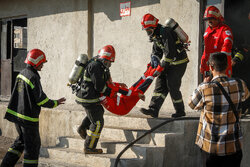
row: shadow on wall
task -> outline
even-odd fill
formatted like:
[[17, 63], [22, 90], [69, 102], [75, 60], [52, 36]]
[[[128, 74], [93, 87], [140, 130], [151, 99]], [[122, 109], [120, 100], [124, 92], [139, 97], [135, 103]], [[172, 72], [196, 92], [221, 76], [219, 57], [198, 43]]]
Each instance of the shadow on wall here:
[[2, 136], [2, 132], [0, 128], [0, 136]]
[[[121, 0], [123, 1], [118, 0], [114, 1], [115, 0], [107, 0], [103, 1], [99, 0], [100, 1], [96, 0], [93, 1], [94, 13], [104, 12], [111, 21], [117, 20], [121, 20], [120, 13], [120, 3], [122, 3], [130, 1], [131, 0]], [[156, 4], [160, 4], [160, 0], [138, 0], [134, 1], [131, 1], [131, 13], [133, 13], [133, 8], [134, 8], [151, 5]]]
[[[38, 1], [28, 0], [24, 1], [14, 0], [12, 1], [1, 1], [0, 4], [0, 16], [6, 17], [10, 17], [14, 14], [10, 11], [15, 11], [14, 13], [20, 15], [28, 15], [29, 18], [44, 16], [63, 13], [79, 11], [87, 11], [88, 9], [88, 2], [91, 1], [93, 8], [93, 12], [95, 13], [104, 12], [110, 20], [114, 21], [115, 20], [119, 20], [121, 19], [119, 11], [120, 9], [120, 3], [126, 2], [131, 0], [121, 0], [123, 1], [117, 0], [104, 0], [106, 1], [100, 0], [59, 0], [61, 1], [53, 0], [48, 0]], [[133, 8], [150, 5], [160, 3], [160, 0], [137, 0], [135, 1], [131, 1], [131, 7]]]

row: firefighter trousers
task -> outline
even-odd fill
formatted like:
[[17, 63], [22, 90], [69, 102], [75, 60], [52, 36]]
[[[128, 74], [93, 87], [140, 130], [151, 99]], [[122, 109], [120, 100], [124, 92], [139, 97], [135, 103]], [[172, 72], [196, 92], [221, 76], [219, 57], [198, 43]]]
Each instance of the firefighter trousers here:
[[17, 124], [15, 124], [18, 135], [19, 135], [14, 142], [14, 143], [8, 150], [8, 151], [3, 159], [1, 166], [2, 167], [14, 167], [17, 162], [24, 151], [24, 155], [23, 166], [26, 167], [36, 167], [38, 166], [38, 162], [39, 154], [41, 143], [39, 131], [39, 127], [24, 127]]
[[180, 90], [181, 82], [183, 76], [186, 70], [187, 64], [188, 63], [182, 63], [184, 64], [175, 65], [171, 65], [162, 72], [160, 76], [156, 79], [156, 82], [154, 92], [150, 103], [149, 108], [158, 115], [161, 107], [164, 101], [168, 94], [169, 92], [171, 97], [176, 113], [180, 113], [185, 112], [184, 105], [182, 97], [182, 94]]
[[80, 127], [84, 129], [88, 129], [87, 134], [87, 136], [85, 140], [85, 148], [89, 148], [92, 149], [96, 148], [102, 129], [104, 125], [104, 120], [103, 116], [104, 114], [104, 110], [101, 104], [92, 104], [88, 106], [83, 106], [85, 109], [87, 116], [84, 118]]

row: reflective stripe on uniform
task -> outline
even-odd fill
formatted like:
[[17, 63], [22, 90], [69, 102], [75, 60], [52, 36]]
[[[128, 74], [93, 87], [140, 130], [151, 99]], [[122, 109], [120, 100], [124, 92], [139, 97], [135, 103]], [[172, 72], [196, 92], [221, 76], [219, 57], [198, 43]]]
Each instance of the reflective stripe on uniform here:
[[180, 103], [184, 101], [181, 99], [176, 100], [172, 99], [172, 102], [175, 103]]
[[10, 109], [7, 109], [7, 111], [5, 111], [15, 116], [28, 121], [34, 122], [38, 122], [39, 120], [39, 118], [34, 118], [27, 116], [21, 114], [14, 111]]
[[8, 151], [9, 152], [13, 153], [17, 155], [18, 155], [19, 158], [22, 154], [22, 153], [18, 151], [13, 149], [14, 148], [9, 148]]
[[148, 79], [153, 80], [155, 78], [153, 76], [149, 76], [145, 79]]
[[167, 97], [161, 93], [153, 93], [153, 96], [158, 97], [162, 97], [164, 99]]
[[189, 59], [187, 58], [177, 61], [173, 61], [172, 59], [169, 59], [165, 57], [164, 60], [164, 61], [168, 62], [172, 65], [178, 65], [189, 61]]
[[130, 96], [132, 94], [132, 90], [129, 89], [127, 95], [125, 96]]
[[88, 77], [84, 75], [84, 81], [86, 81], [91, 82], [91, 78], [88, 78]]
[[117, 96], [117, 106], [119, 106], [120, 102], [120, 96]]
[[106, 91], [107, 87], [106, 85], [105, 85], [101, 92], [102, 93], [104, 93]]
[[34, 86], [30, 80], [24, 76], [20, 74], [16, 77], [22, 79], [24, 81], [29, 85], [30, 85], [31, 88], [34, 89]]
[[179, 38], [178, 38], [176, 42], [176, 44], [178, 44], [182, 43]]
[[245, 58], [244, 57], [240, 52], [237, 52], [235, 56], [236, 57], [240, 59], [241, 61]]
[[95, 103], [100, 101], [99, 98], [93, 99], [85, 99], [77, 97], [76, 96], [76, 100], [79, 102], [88, 103]]
[[87, 132], [90, 137], [91, 137], [91, 141], [89, 145], [89, 148], [93, 148], [94, 143], [96, 139], [100, 137], [100, 133], [98, 133], [101, 127], [100, 121], [98, 121], [96, 122], [97, 126], [96, 127], [95, 132], [90, 131], [90, 130]]
[[43, 105], [44, 104], [49, 101], [48, 97], [45, 98], [45, 99], [38, 103], [36, 104], [39, 106]]
[[173, 61], [173, 59], [170, 59], [166, 57], [165, 56], [164, 61], [169, 62], [169, 63]]
[[33, 160], [23, 159], [23, 163], [26, 164], [38, 164], [38, 160]]
[[58, 104], [57, 100], [54, 100], [54, 104], [53, 108], [57, 107], [58, 105]]
[[230, 40], [233, 44], [233, 40], [229, 37], [226, 37], [224, 40], [225, 43], [226, 40]]
[[105, 99], [106, 97], [107, 96], [102, 96], [98, 99], [101, 101]]
[[169, 63], [172, 65], [177, 65], [188, 62], [190, 60], [187, 58], [177, 61], [176, 61]]

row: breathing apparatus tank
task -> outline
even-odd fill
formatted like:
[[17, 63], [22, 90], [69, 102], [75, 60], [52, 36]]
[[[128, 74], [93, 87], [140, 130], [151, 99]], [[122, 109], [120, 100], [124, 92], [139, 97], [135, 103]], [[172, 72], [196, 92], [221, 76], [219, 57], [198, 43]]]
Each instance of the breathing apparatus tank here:
[[85, 66], [86, 67], [88, 60], [88, 56], [85, 54], [80, 54], [76, 61], [75, 62], [75, 63], [70, 74], [68, 79], [69, 79], [70, 84], [74, 84], [78, 81], [80, 77], [82, 77]]
[[184, 31], [174, 19], [170, 18], [166, 20], [165, 23], [166, 26], [171, 28], [175, 31], [177, 35], [183, 43], [188, 43], [189, 38], [188, 36]]

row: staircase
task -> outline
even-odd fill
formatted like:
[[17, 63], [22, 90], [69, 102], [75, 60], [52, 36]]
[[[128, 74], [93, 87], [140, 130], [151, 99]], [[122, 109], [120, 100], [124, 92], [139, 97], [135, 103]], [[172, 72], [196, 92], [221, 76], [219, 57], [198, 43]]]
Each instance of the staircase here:
[[[96, 148], [102, 148], [105, 152], [102, 154], [92, 154], [85, 155], [83, 152], [84, 144], [84, 140], [80, 138], [76, 131], [78, 124], [71, 128], [75, 134], [71, 136], [64, 136], [58, 137], [57, 144], [53, 147], [45, 147], [41, 148], [39, 163], [39, 167], [113, 167], [117, 156], [128, 144], [130, 142], [142, 135], [148, 130], [168, 119], [167, 117], [158, 119], [132, 115], [122, 117], [111, 114], [104, 116], [105, 126], [102, 131], [100, 139]], [[176, 160], [184, 160], [188, 156], [180, 156], [183, 154], [185, 147], [185, 128], [190, 127], [197, 124], [198, 121], [176, 121], [163, 126], [152, 133], [143, 138], [130, 148], [122, 155], [118, 164], [118, 167], [141, 167], [180, 166], [179, 162], [175, 164]], [[194, 143], [194, 138], [191, 136], [192, 144]], [[197, 133], [195, 131], [191, 133]], [[197, 126], [194, 128], [196, 130]]]

